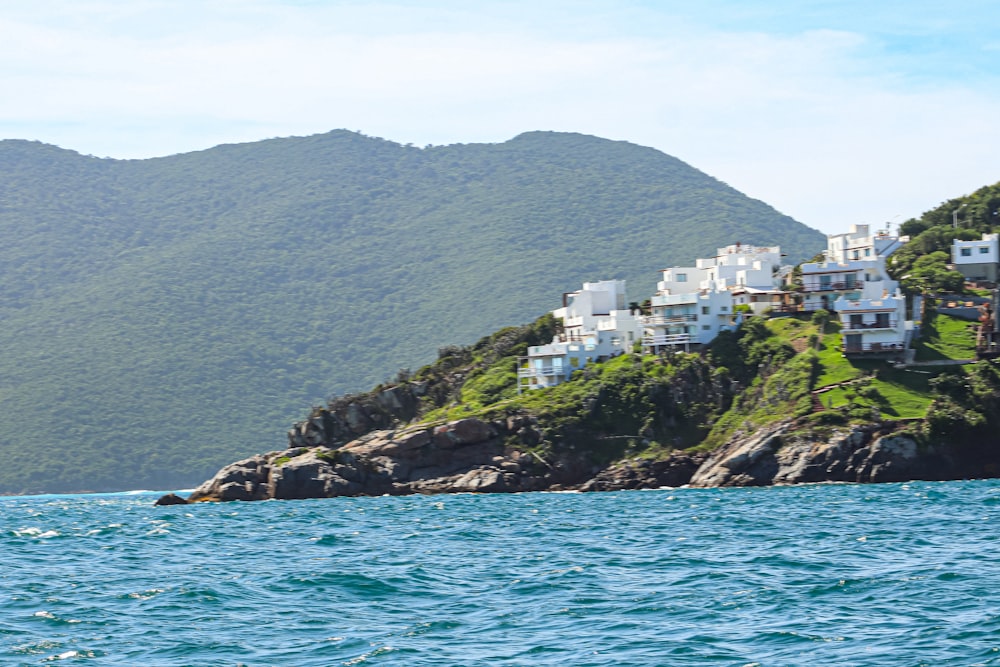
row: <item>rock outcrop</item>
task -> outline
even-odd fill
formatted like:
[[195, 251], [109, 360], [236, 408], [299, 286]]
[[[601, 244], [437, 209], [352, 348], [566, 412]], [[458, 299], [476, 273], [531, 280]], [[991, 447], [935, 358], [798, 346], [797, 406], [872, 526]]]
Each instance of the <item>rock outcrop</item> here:
[[[821, 431], [804, 429], [792, 420], [782, 421], [748, 435], [737, 437], [710, 453], [675, 452], [664, 460], [627, 459], [604, 468], [593, 468], [581, 457], [548, 461], [531, 452], [542, 436], [533, 418], [522, 416], [494, 422], [468, 418], [438, 425], [372, 431], [336, 448], [326, 443], [321, 429], [298, 429], [290, 440], [293, 444], [308, 436], [314, 443], [256, 456], [229, 465], [194, 491], [186, 502], [310, 498], [341, 496], [427, 494], [469, 492], [515, 492], [566, 489], [593, 491], [689, 486], [699, 487], [756, 486], [818, 482], [893, 482], [917, 479], [934, 480], [995, 475], [997, 471], [993, 459], [967, 456], [959, 458], [920, 445], [896, 423], [889, 422]], [[170, 494], [156, 504], [180, 504], [185, 500]]]
[[345, 444], [362, 435], [375, 430], [385, 430], [400, 422], [410, 421], [417, 413], [418, 402], [426, 390], [426, 383], [408, 382], [404, 384], [382, 388], [365, 394], [345, 396], [332, 401], [327, 408], [315, 408], [309, 419], [294, 424], [288, 433], [289, 447], [308, 447]]
[[541, 490], [560, 484], [579, 483], [574, 466], [547, 462], [508, 443], [531, 429], [529, 424], [515, 418], [503, 423], [490, 423], [475, 419], [463, 419], [429, 428], [372, 431], [338, 448], [322, 445], [296, 447], [249, 458], [224, 467], [217, 475], [200, 486], [189, 497], [189, 502], [208, 501], [283, 499], [392, 494], [475, 492], [507, 492]]
[[675, 452], [669, 458], [661, 460], [631, 459], [617, 463], [601, 471], [594, 477], [586, 482], [580, 487], [580, 491], [608, 491], [630, 489], [645, 489], [682, 486], [689, 483], [692, 477], [707, 457], [708, 454]]
[[153, 505], [159, 506], [182, 505], [188, 504], [188, 500], [173, 493], [168, 493], [157, 500]]
[[896, 424], [887, 422], [832, 431], [820, 439], [797, 429], [795, 423], [785, 420], [746, 437], [735, 439], [714, 451], [691, 478], [689, 485], [699, 487], [738, 486], [756, 486], [830, 481], [853, 482], [892, 482], [919, 479], [948, 479], [959, 473], [956, 463], [932, 450], [921, 451], [912, 436], [897, 433]]

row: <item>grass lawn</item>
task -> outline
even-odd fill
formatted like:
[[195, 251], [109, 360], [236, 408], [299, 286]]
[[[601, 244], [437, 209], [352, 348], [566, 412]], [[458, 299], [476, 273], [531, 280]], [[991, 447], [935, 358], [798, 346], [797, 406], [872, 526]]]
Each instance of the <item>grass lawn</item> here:
[[[767, 325], [772, 332], [794, 344], [799, 341], [805, 344], [811, 334], [817, 333], [817, 327], [806, 315], [792, 315], [792, 316], [772, 318], [767, 321]], [[828, 329], [832, 326], [828, 324]]]
[[[837, 328], [824, 336], [818, 355], [821, 369], [813, 387], [819, 388], [868, 376], [874, 376], [856, 387], [838, 388], [819, 395], [824, 407], [841, 407], [853, 402], [847, 397], [852, 395], [854, 404], [878, 406], [884, 417], [903, 419], [924, 417], [932, 400], [928, 383], [931, 374], [921, 370], [894, 369], [884, 360], [869, 359], [849, 360], [842, 355], [839, 327], [828, 325], [828, 329]], [[942, 328], [947, 351], [963, 351], [970, 349], [962, 346], [964, 331], [949, 321]], [[857, 395], [862, 385], [877, 389], [879, 396], [875, 401]], [[934, 340], [940, 345], [941, 338]]]
[[860, 386], [839, 388], [823, 393], [819, 397], [824, 407], [836, 409], [851, 404], [878, 407], [883, 417], [899, 419], [913, 419], [925, 417], [933, 397], [929, 394], [928, 380], [932, 375], [923, 371], [888, 369], [879, 372], [879, 376], [867, 382], [864, 386], [876, 389], [879, 395], [874, 399], [859, 394]]
[[886, 399], [888, 406], [882, 408], [883, 415], [901, 419], [922, 418], [926, 416], [929, 407], [933, 399], [932, 395], [927, 390], [919, 391], [910, 386], [879, 380], [875, 380], [872, 385], [877, 388]]
[[916, 361], [927, 361], [949, 359], [970, 359], [975, 358], [975, 322], [953, 317], [939, 313], [922, 324], [920, 337], [915, 343]]
[[813, 387], [817, 388], [859, 378], [877, 369], [886, 368], [886, 362], [878, 360], [849, 360], [842, 355], [842, 341], [839, 323], [829, 323], [827, 327], [827, 331], [822, 340], [818, 354], [821, 370]]

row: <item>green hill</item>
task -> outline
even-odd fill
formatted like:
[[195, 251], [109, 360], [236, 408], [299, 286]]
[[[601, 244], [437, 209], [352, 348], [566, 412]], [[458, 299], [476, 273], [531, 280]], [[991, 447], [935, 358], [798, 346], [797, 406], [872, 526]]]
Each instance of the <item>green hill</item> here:
[[791, 262], [813, 256], [823, 245], [823, 236], [658, 150], [580, 135], [534, 132], [501, 144], [416, 148], [341, 130], [322, 135], [225, 146], [195, 153], [138, 161], [100, 159], [29, 141], [0, 141], [0, 389], [0, 493], [178, 487], [195, 484], [230, 460], [282, 445], [286, 428], [308, 405], [391, 378], [402, 363], [425, 364], [441, 345], [464, 344], [511, 321], [525, 321], [558, 305], [559, 295], [588, 279], [626, 278], [634, 300], [652, 293], [659, 269], [707, 255], [728, 243], [780, 244]]
[[923, 214], [918, 218], [911, 218], [900, 225], [900, 234], [911, 235], [911, 241], [894, 254], [890, 261], [889, 270], [901, 283], [904, 289], [910, 292], [962, 292], [964, 279], [961, 274], [951, 269], [951, 250], [954, 240], [977, 240], [984, 233], [992, 233], [1000, 229], [1000, 183], [981, 187], [973, 193], [949, 200]]

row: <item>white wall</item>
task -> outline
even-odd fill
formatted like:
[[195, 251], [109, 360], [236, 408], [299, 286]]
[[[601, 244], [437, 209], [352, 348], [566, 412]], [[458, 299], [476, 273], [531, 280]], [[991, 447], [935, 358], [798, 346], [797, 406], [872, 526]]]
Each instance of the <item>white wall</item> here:
[[[952, 254], [952, 260], [955, 265], [994, 263], [1000, 261], [1000, 243], [998, 239], [1000, 235], [995, 234], [983, 234], [982, 240], [972, 241], [961, 241], [956, 239], [953, 243]], [[963, 250], [969, 251], [967, 255], [963, 254]]]

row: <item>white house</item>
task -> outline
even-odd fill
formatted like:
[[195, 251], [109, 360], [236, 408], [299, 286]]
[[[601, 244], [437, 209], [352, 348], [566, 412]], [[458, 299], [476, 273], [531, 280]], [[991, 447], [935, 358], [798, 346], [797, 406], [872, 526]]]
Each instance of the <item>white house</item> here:
[[[841, 297], [854, 300], [862, 298], [862, 291], [866, 284], [890, 281], [886, 269], [886, 258], [910, 240], [907, 236], [899, 237], [891, 235], [887, 232], [870, 233], [868, 224], [854, 224], [847, 234], [828, 235], [828, 244], [823, 261], [801, 264], [803, 290], [802, 311], [813, 311], [821, 309], [834, 310], [834, 303]], [[896, 291], [895, 282], [872, 289]]]
[[898, 237], [882, 232], [871, 234], [867, 224], [852, 225], [848, 233], [828, 236], [828, 245], [823, 262], [804, 263], [801, 267], [803, 288], [803, 311], [826, 309], [836, 313], [842, 327], [843, 351], [846, 355], [900, 352], [906, 348], [913, 331], [913, 323], [906, 320], [906, 302], [896, 281], [891, 279], [886, 270], [886, 259], [910, 239], [906, 236]]
[[768, 289], [780, 286], [781, 253], [779, 246], [761, 247], [737, 243], [718, 249], [716, 257], [697, 260], [697, 267], [707, 270], [707, 280], [716, 282], [720, 289], [730, 289], [745, 286]]
[[734, 321], [732, 294], [728, 290], [699, 289], [693, 292], [677, 293], [658, 292], [651, 299], [651, 314], [640, 319], [644, 327], [643, 346], [649, 352], [658, 352], [666, 347], [681, 346], [688, 350], [691, 345], [700, 345], [708, 343], [722, 330], [731, 326]]
[[563, 322], [563, 331], [548, 344], [529, 347], [528, 356], [518, 359], [518, 390], [541, 388], [557, 385], [570, 377], [573, 371], [584, 368], [588, 363], [608, 358], [629, 350], [641, 337], [642, 329], [636, 316], [627, 308], [625, 280], [609, 280], [583, 284], [582, 290], [564, 294], [562, 307], [551, 312]]
[[[734, 306], [744, 302], [757, 312], [770, 306], [783, 275], [780, 263], [781, 254], [779, 246], [767, 247], [745, 246], [738, 243], [718, 249], [716, 257], [696, 260], [695, 266], [664, 269], [655, 294], [651, 297], [651, 314], [640, 320], [644, 328], [643, 347], [650, 352], [658, 352], [668, 347], [702, 345], [712, 341], [720, 331], [734, 326], [739, 320]], [[768, 299], [751, 298], [751, 294], [758, 296], [767, 292]]]
[[872, 236], [869, 224], [852, 224], [847, 233], [828, 236], [828, 247], [826, 253], [828, 261], [840, 261], [873, 259], [878, 256], [887, 257], [897, 250], [909, 240], [908, 236], [899, 237], [891, 235], [886, 231], [880, 231]]
[[1000, 264], [1000, 234], [995, 233], [989, 234], [984, 233], [981, 239], [976, 241], [966, 241], [954, 240], [952, 250], [952, 261], [954, 268], [971, 281], [981, 281], [998, 282], [998, 264]]
[[914, 328], [913, 322], [906, 320], [906, 302], [895, 281], [864, 283], [858, 296], [843, 294], [832, 305], [840, 321], [843, 344], [843, 353], [848, 356], [887, 353], [893, 354], [900, 353], [908, 347]]

